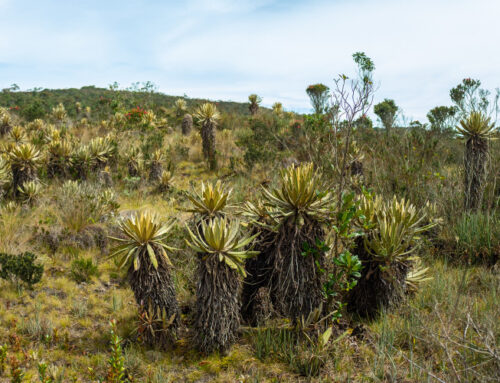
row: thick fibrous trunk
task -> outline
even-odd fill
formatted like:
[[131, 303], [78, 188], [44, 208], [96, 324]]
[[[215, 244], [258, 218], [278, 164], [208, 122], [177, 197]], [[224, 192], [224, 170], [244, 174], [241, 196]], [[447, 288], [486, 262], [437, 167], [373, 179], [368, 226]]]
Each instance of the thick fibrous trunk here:
[[363, 176], [364, 173], [363, 168], [363, 164], [362, 162], [358, 160], [355, 160], [351, 162], [350, 167], [350, 172], [351, 176]]
[[51, 178], [57, 178], [55, 177], [65, 178], [69, 175], [69, 159], [56, 157], [51, 157], [48, 164], [47, 169], [47, 175]]
[[90, 169], [89, 165], [83, 162], [82, 163], [78, 163], [73, 166], [73, 169], [75, 173], [75, 175], [78, 180], [83, 180], [81, 181], [87, 180]]
[[94, 164], [93, 169], [93, 170], [97, 172], [101, 170], [105, 169], [108, 163], [107, 161], [103, 161], [98, 159]]
[[196, 304], [197, 316], [195, 325], [196, 331], [196, 344], [200, 352], [207, 354], [217, 351], [223, 354], [227, 352], [236, 339], [237, 331], [240, 324], [240, 303], [238, 298], [240, 285], [239, 278], [237, 272], [229, 267], [224, 263], [219, 261], [218, 256], [210, 256], [205, 260], [199, 259], [198, 268], [197, 300]]
[[25, 182], [33, 181], [37, 179], [37, 174], [36, 169], [29, 167], [21, 167], [15, 164], [14, 163], [11, 167], [13, 179], [13, 184], [12, 182], [14, 196], [18, 197], [20, 193], [18, 188], [22, 186]]
[[[134, 293], [137, 304], [140, 306], [141, 314], [146, 312], [150, 319], [148, 324], [142, 323], [140, 329], [141, 336], [145, 343], [151, 346], [157, 346], [161, 348], [166, 348], [172, 344], [176, 337], [177, 329], [180, 324], [180, 314], [173, 279], [167, 262], [157, 249], [155, 249], [156, 257], [158, 261], [158, 267], [156, 270], [151, 263], [148, 254], [144, 251], [140, 260], [141, 265], [136, 272], [132, 264], [128, 272], [129, 283]], [[165, 323], [167, 323], [172, 319], [172, 323], [166, 328]]]
[[158, 192], [163, 193], [165, 193], [169, 191], [170, 190], [170, 186], [171, 185], [167, 184], [160, 183], [158, 186]]
[[132, 161], [132, 160], [128, 162], [127, 167], [128, 165], [128, 169], [129, 177], [135, 178], [133, 177], [139, 177], [138, 163], [136, 161]]
[[409, 269], [408, 264], [399, 262], [386, 265], [383, 272], [380, 267], [380, 262], [373, 261], [373, 257], [365, 250], [363, 237], [356, 238], [356, 247], [355, 252], [364, 266], [357, 284], [351, 291], [348, 297], [348, 310], [354, 312], [362, 317], [373, 318], [382, 310], [396, 306], [403, 299], [406, 288], [406, 280]]
[[464, 162], [465, 172], [464, 188], [465, 186], [465, 195], [464, 206], [466, 210], [476, 210], [480, 208], [482, 202], [486, 177], [488, 150], [488, 140], [480, 137], [472, 137], [467, 140]]
[[12, 126], [9, 124], [1, 124], [0, 127], [0, 136], [3, 136], [7, 134], [12, 130]]
[[162, 164], [159, 162], [158, 162], [155, 161], [151, 163], [149, 178], [150, 183], [151, 182], [155, 182], [159, 180], [162, 174], [163, 170]]
[[271, 278], [271, 293], [274, 307], [282, 314], [294, 320], [308, 316], [310, 312], [318, 308], [324, 300], [323, 291], [322, 276], [316, 263], [323, 269], [325, 262], [325, 253], [317, 248], [316, 254], [302, 255], [305, 243], [311, 248], [316, 248], [316, 240], [324, 241], [325, 234], [320, 224], [312, 220], [306, 219], [304, 223], [300, 224], [291, 218], [280, 227], [277, 239], [274, 266]]
[[201, 131], [202, 140], [202, 144], [204, 157], [208, 162], [211, 170], [216, 170], [216, 158], [215, 135], [215, 128], [213, 123], [208, 122], [203, 124]]
[[182, 122], [182, 133], [183, 135], [187, 135], [190, 134], [191, 130], [192, 130], [193, 122], [192, 116], [190, 114], [186, 114], [183, 119]]
[[103, 170], [99, 173], [98, 178], [100, 184], [107, 188], [108, 188], [112, 187], [113, 183], [111, 175], [111, 173], [105, 170]]
[[[262, 311], [262, 297], [264, 289], [270, 296], [270, 288], [271, 274], [274, 267], [274, 258], [275, 246], [273, 246], [276, 233], [269, 231], [262, 231], [258, 238], [258, 241], [253, 250], [260, 252], [257, 256], [247, 260], [245, 266], [247, 276], [244, 281], [242, 291], [242, 315], [245, 321], [254, 326], [259, 324], [266, 315]], [[272, 306], [268, 309], [272, 312]]]

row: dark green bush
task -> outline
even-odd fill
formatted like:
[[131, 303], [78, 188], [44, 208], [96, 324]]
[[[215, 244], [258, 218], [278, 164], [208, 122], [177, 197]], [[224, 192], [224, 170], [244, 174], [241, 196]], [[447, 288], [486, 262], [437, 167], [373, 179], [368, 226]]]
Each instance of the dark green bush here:
[[93, 276], [98, 276], [99, 274], [98, 268], [91, 258], [85, 259], [81, 258], [77, 258], [72, 262], [71, 267], [71, 275], [72, 279], [76, 281], [77, 283], [88, 282], [92, 279]]
[[43, 265], [35, 263], [37, 257], [34, 253], [26, 252], [18, 255], [15, 255], [0, 253], [0, 278], [7, 280], [12, 280], [17, 279], [27, 284], [30, 288], [41, 280], [44, 269]]
[[281, 150], [280, 145], [279, 128], [275, 120], [263, 117], [251, 118], [249, 122], [249, 129], [241, 131], [236, 142], [237, 146], [245, 150], [244, 159], [246, 166], [250, 170], [258, 163], [264, 164], [271, 163], [277, 158], [279, 153]]

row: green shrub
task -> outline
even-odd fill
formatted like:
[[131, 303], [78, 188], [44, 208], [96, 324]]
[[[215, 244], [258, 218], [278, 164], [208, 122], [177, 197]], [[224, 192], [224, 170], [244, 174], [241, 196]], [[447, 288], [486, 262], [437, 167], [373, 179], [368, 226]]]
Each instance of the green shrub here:
[[268, 328], [264, 329], [259, 329], [253, 338], [253, 342], [255, 355], [258, 359], [264, 362], [272, 359], [288, 364], [293, 371], [303, 376], [308, 377], [318, 376], [324, 364], [326, 356], [326, 351], [325, 347], [329, 340], [331, 333], [331, 329], [327, 330], [324, 335], [320, 335], [316, 341], [307, 338], [301, 339], [299, 333], [285, 328]]
[[163, 148], [163, 141], [164, 133], [160, 131], [157, 131], [145, 137], [141, 145], [141, 152], [144, 154], [145, 160], [150, 160], [152, 153], [156, 150]]
[[141, 182], [141, 177], [125, 177], [123, 180], [125, 185], [125, 189], [129, 191], [139, 189]]
[[115, 193], [110, 189], [102, 189], [87, 183], [81, 183], [74, 181], [66, 181], [62, 186], [61, 190], [56, 199], [56, 205], [58, 209], [59, 220], [64, 229], [72, 233], [78, 233], [84, 230], [87, 226], [104, 221], [115, 214], [119, 206], [117, 202]]
[[85, 259], [81, 258], [77, 258], [72, 262], [71, 267], [71, 275], [72, 279], [76, 281], [77, 283], [88, 282], [95, 276], [97, 277], [99, 274], [98, 267], [91, 258]]
[[25, 377], [25, 373], [22, 367], [21, 368], [21, 363], [16, 356], [11, 356], [9, 359], [10, 368], [11, 372], [11, 383], [21, 383], [23, 382]]
[[106, 383], [119, 383], [124, 382], [129, 380], [126, 375], [126, 370], [124, 364], [124, 358], [121, 345], [122, 340], [117, 333], [116, 321], [112, 320], [110, 323], [111, 329], [110, 333], [111, 335], [111, 354], [108, 360], [108, 369], [107, 374], [105, 380]]
[[281, 360], [285, 360], [291, 363], [295, 358], [295, 349], [298, 342], [295, 333], [287, 329], [269, 328], [264, 329], [259, 329], [253, 338], [255, 355], [259, 360], [264, 361], [269, 358], [276, 357]]
[[479, 212], [477, 213], [464, 213], [455, 225], [454, 230], [455, 238], [457, 242], [456, 250], [459, 257], [472, 264], [481, 263], [494, 264], [498, 259], [500, 252], [500, 219], [494, 215]]
[[7, 346], [3, 345], [1, 346], [0, 347], [0, 376], [2, 376], [5, 370], [6, 365], [7, 351]]
[[30, 288], [41, 280], [44, 269], [43, 265], [35, 263], [37, 257], [34, 253], [26, 252], [18, 255], [15, 255], [0, 253], [0, 278], [8, 280], [12, 280], [17, 279], [27, 284]]
[[262, 117], [258, 118], [252, 118], [249, 123], [249, 129], [242, 130], [238, 134], [236, 145], [245, 151], [244, 160], [247, 167], [250, 171], [257, 163], [264, 164], [273, 163], [278, 156], [280, 151], [280, 141], [278, 129], [279, 129], [274, 120]]

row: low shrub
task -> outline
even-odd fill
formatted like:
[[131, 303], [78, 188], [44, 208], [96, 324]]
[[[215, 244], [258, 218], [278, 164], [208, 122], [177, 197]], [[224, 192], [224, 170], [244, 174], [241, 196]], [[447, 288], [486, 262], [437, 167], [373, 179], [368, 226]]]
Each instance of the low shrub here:
[[95, 264], [91, 258], [86, 259], [82, 258], [77, 258], [72, 262], [71, 267], [71, 275], [72, 279], [78, 283], [87, 282], [91, 281], [92, 277], [96, 277], [99, 276], [98, 266]]
[[298, 332], [284, 328], [268, 328], [264, 329], [259, 329], [253, 338], [253, 342], [255, 355], [260, 361], [276, 360], [288, 364], [293, 371], [305, 377], [311, 377], [319, 375], [327, 357], [327, 349], [326, 347], [331, 335], [331, 328], [314, 340], [306, 338], [302, 339]]
[[63, 185], [56, 199], [60, 221], [63, 228], [74, 233], [79, 233], [89, 226], [104, 221], [115, 214], [119, 206], [116, 200], [116, 195], [109, 189], [101, 189], [86, 183], [80, 183], [73, 181], [66, 181]]
[[0, 253], [0, 278], [7, 280], [19, 280], [23, 282], [31, 288], [32, 286], [40, 281], [42, 277], [44, 269], [43, 265], [35, 263], [37, 257], [34, 253], [26, 252], [18, 255], [15, 255]]
[[462, 259], [471, 264], [484, 263], [491, 265], [497, 263], [500, 253], [500, 219], [494, 215], [479, 212], [477, 213], [467, 213], [463, 214], [454, 227], [454, 232], [457, 243], [456, 248], [457, 256]]

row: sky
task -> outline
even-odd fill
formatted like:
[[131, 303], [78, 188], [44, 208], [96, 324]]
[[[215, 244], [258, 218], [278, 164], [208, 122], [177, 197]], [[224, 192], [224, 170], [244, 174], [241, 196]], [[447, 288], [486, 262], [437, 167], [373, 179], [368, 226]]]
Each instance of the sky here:
[[249, 94], [257, 92], [263, 99], [263, 105], [268, 106], [279, 100], [287, 110], [307, 112], [311, 109], [305, 89], [309, 84], [320, 82], [332, 87], [334, 78], [343, 73], [350, 75], [356, 71], [351, 54], [363, 51], [375, 62], [374, 78], [377, 85], [374, 103], [390, 98], [395, 100], [407, 118], [424, 121], [428, 111], [436, 105], [450, 105], [449, 90], [466, 77], [481, 79], [484, 88], [492, 90], [500, 86], [500, 0], [255, 0], [251, 1], [231, 0], [144, 1], [114, 0], [0, 0], [0, 89], [17, 83], [23, 90], [36, 87], [65, 88], [93, 85], [105, 87], [116, 81], [124, 88], [135, 82], [152, 81], [162, 93], [174, 95], [245, 102]]

